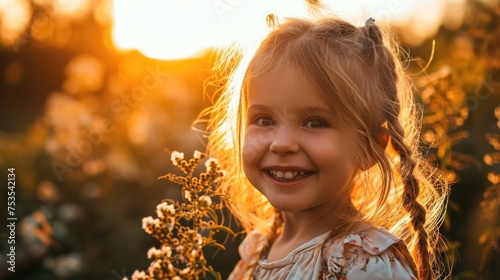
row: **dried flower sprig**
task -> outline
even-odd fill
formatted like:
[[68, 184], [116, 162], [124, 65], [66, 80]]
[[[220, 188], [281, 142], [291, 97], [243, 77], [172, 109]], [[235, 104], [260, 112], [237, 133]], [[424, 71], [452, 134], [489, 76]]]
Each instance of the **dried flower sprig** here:
[[473, 156], [455, 151], [454, 147], [456, 144], [469, 137], [469, 132], [461, 128], [469, 115], [469, 109], [466, 105], [466, 94], [453, 77], [451, 68], [445, 67], [438, 71], [433, 73], [419, 79], [417, 83], [421, 91], [422, 100], [426, 108], [424, 112], [422, 137], [432, 150], [428, 155], [429, 160], [434, 161], [443, 172], [449, 181], [455, 181], [459, 178], [455, 170], [460, 170], [472, 165], [479, 165]]
[[[486, 230], [480, 235], [478, 243], [483, 246], [479, 270], [483, 271], [492, 255], [498, 255], [500, 248], [500, 223], [499, 219], [500, 215], [500, 172], [498, 172], [500, 165], [500, 134], [487, 133], [486, 138], [495, 151], [486, 154], [483, 159], [486, 164], [494, 167], [494, 170], [488, 173], [487, 178], [491, 185], [483, 192], [483, 198], [480, 203], [481, 211], [481, 217], [487, 226]], [[495, 109], [495, 117], [498, 119], [497, 126], [500, 130], [500, 106]]]
[[234, 233], [220, 221], [218, 213], [224, 206], [225, 198], [216, 193], [216, 187], [220, 179], [225, 176], [225, 172], [220, 167], [216, 159], [210, 158], [205, 162], [206, 170], [197, 177], [193, 177], [193, 172], [205, 155], [199, 151], [195, 151], [192, 159], [184, 160], [184, 154], [174, 150], [171, 154], [171, 160], [186, 176], [181, 176], [170, 173], [158, 178], [167, 179], [182, 186], [182, 201], [175, 201], [171, 199], [165, 199], [155, 208], [158, 218], [148, 217], [143, 218], [142, 223], [143, 229], [162, 243], [159, 248], [151, 247], [147, 253], [148, 259], [153, 259], [147, 271], [135, 271], [131, 278], [135, 280], [166, 279], [178, 280], [183, 279], [200, 279], [200, 276], [206, 277], [207, 273], [216, 279], [221, 279], [220, 274], [213, 269], [207, 262], [202, 249], [208, 246], [215, 246], [224, 250], [224, 246], [215, 240], [214, 235], [221, 230], [233, 235]]

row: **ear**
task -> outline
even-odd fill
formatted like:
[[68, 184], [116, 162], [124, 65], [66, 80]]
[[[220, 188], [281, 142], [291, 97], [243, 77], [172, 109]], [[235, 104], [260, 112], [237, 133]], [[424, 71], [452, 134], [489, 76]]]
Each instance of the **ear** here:
[[[388, 134], [384, 131], [383, 130], [380, 134], [380, 135], [377, 142], [381, 146], [383, 151], [386, 149], [390, 138]], [[377, 163], [374, 156], [370, 155], [370, 160], [365, 163], [361, 164], [360, 169], [363, 171], [365, 171], [372, 167]]]
[[383, 148], [384, 151], [387, 147], [389, 140], [389, 136], [384, 130], [383, 132], [382, 130], [381, 135], [380, 143]]

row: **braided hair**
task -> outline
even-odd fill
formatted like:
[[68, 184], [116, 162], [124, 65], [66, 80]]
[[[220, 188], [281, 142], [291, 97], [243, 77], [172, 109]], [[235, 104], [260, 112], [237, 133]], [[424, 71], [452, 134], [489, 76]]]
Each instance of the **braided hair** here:
[[425, 227], [426, 219], [426, 210], [417, 200], [420, 190], [419, 183], [414, 175], [416, 164], [409, 146], [405, 142], [405, 132], [399, 120], [400, 110], [397, 88], [397, 70], [394, 58], [388, 49], [384, 47], [382, 33], [371, 17], [363, 28], [363, 30], [366, 34], [367, 45], [373, 46], [366, 49], [375, 52], [370, 55], [366, 55], [368, 60], [379, 70], [380, 76], [380, 81], [384, 86], [393, 106], [389, 106], [384, 115], [387, 122], [387, 132], [390, 137], [392, 146], [400, 158], [400, 162], [398, 166], [398, 170], [402, 178], [404, 189], [402, 196], [402, 204], [405, 210], [410, 213], [411, 223], [417, 237], [416, 247], [417, 263], [419, 279], [432, 280], [432, 269], [430, 263], [428, 235]]

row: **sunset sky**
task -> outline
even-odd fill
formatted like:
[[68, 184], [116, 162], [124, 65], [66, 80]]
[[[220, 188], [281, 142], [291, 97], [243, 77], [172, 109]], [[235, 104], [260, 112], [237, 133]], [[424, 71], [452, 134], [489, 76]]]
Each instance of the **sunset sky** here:
[[[274, 14], [280, 19], [292, 16], [298, 17], [311, 16], [311, 9], [304, 0], [146, 0], [138, 1], [130, 0], [100, 1], [98, 6], [91, 0], [34, 0], [36, 4], [41, 4], [59, 18], [79, 18], [89, 13], [100, 14], [96, 17], [104, 20], [108, 18], [113, 22], [112, 39], [117, 50], [137, 49], [148, 57], [162, 59], [181, 59], [194, 56], [200, 51], [210, 47], [220, 47], [235, 42], [246, 44], [253, 42], [267, 32], [265, 18], [269, 14]], [[436, 34], [439, 26], [443, 24], [452, 29], [461, 25], [465, 11], [465, 0], [352, 0], [348, 1], [334, 0], [320, 1], [331, 14], [336, 14], [360, 26], [369, 17], [375, 18], [378, 23], [386, 22], [400, 31], [402, 39], [409, 45], [417, 45]], [[29, 0], [0, 0], [0, 39], [4, 42], [16, 41], [29, 22], [32, 7]], [[41, 25], [50, 19], [34, 15], [34, 19]]]

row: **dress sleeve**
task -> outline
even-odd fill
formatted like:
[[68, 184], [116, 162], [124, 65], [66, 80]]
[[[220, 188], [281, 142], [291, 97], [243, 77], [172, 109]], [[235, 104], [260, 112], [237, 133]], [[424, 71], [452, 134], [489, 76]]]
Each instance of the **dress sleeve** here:
[[404, 242], [390, 233], [383, 229], [371, 229], [373, 230], [362, 231], [350, 234], [344, 238], [326, 244], [325, 251], [327, 255], [325, 264], [323, 270], [323, 279], [336, 279], [340, 280], [355, 279], [361, 279], [380, 280], [384, 279], [405, 280], [416, 280], [416, 271], [414, 262]]

